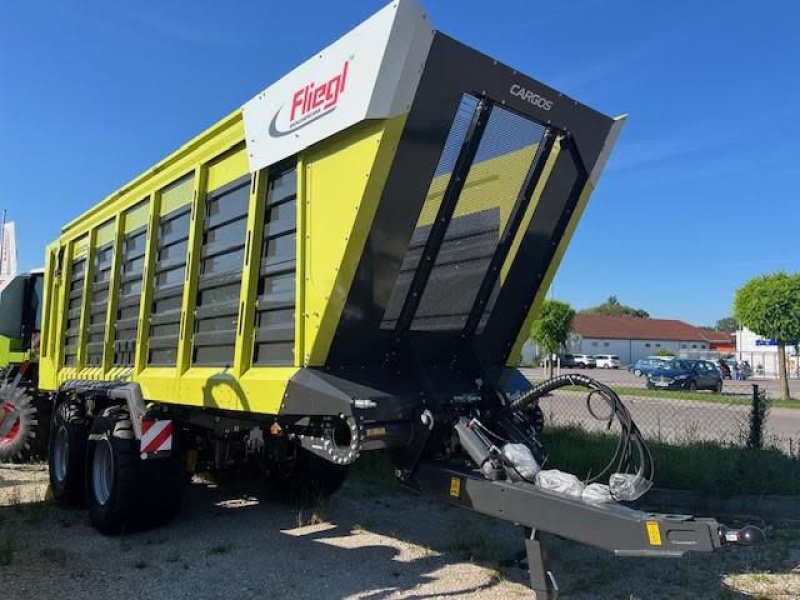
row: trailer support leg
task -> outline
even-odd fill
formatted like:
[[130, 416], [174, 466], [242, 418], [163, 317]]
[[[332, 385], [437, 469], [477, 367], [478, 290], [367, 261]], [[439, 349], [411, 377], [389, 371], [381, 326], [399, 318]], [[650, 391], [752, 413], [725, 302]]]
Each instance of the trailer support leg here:
[[539, 530], [535, 529], [525, 528], [527, 536], [525, 542], [526, 551], [531, 587], [536, 593], [537, 600], [557, 600], [559, 591], [558, 585], [552, 572], [549, 568], [549, 559], [544, 541]]

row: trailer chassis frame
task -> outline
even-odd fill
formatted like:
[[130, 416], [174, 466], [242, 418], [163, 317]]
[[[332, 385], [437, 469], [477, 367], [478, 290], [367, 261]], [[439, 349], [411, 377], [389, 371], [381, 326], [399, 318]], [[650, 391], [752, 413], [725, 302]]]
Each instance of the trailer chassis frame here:
[[479, 471], [447, 462], [425, 462], [418, 465], [413, 477], [405, 484], [416, 492], [432, 496], [470, 510], [517, 524], [525, 530], [525, 551], [531, 586], [539, 598], [553, 600], [558, 597], [559, 589], [549, 562], [546, 540], [547, 533], [613, 552], [616, 556], [678, 558], [689, 552], [711, 552], [719, 549], [726, 540], [721, 534], [725, 529], [715, 519], [653, 513], [636, 510], [620, 504], [590, 504], [579, 499], [541, 489], [529, 483], [486, 480]]

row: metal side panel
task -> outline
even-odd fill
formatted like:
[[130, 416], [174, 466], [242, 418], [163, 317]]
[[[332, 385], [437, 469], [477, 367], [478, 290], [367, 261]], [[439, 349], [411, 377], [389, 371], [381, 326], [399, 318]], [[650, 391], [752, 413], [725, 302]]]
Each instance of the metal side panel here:
[[288, 383], [280, 411], [280, 415], [358, 415], [362, 423], [385, 421], [407, 421], [412, 419], [419, 407], [419, 384], [410, 376], [384, 371], [343, 370], [333, 373], [318, 369], [303, 368], [299, 370]]
[[305, 231], [305, 277], [300, 283], [305, 302], [304, 319], [304, 356], [300, 357], [303, 365], [316, 366], [324, 364], [350, 288], [369, 233], [372, 229], [375, 214], [405, 121], [404, 115], [390, 120], [363, 123], [330, 139], [328, 143], [316, 146], [302, 154], [305, 183], [303, 193], [305, 210], [303, 227]]
[[[590, 174], [597, 174], [608, 153], [607, 142], [614, 120], [442, 34], [436, 34], [373, 221], [324, 364], [332, 366], [378, 365], [408, 352], [406, 341], [415, 349], [401, 361], [449, 364], [468, 350], [484, 346], [478, 357], [484, 366], [504, 364], [551, 265], [558, 261], [557, 249], [568, 235]], [[527, 138], [519, 133], [530, 128]]]

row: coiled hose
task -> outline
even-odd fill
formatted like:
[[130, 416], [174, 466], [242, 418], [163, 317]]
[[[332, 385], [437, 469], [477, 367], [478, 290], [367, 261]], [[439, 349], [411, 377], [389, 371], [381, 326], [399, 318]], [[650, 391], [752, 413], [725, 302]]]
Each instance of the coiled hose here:
[[[615, 391], [601, 382], [582, 374], [566, 374], [542, 382], [513, 400], [505, 409], [510, 413], [525, 410], [536, 403], [541, 397], [555, 390], [569, 386], [583, 387], [589, 390], [586, 402], [588, 411], [595, 419], [608, 421], [609, 428], [615, 417], [621, 428], [619, 440], [614, 454], [603, 470], [586, 482], [587, 484], [607, 479], [610, 475], [618, 473], [627, 474], [635, 472], [629, 486], [641, 493], [631, 494], [631, 500], [651, 487], [654, 473], [654, 465], [650, 451], [628, 410]], [[592, 399], [598, 396], [608, 404], [611, 411], [607, 417], [598, 415], [592, 407]]]

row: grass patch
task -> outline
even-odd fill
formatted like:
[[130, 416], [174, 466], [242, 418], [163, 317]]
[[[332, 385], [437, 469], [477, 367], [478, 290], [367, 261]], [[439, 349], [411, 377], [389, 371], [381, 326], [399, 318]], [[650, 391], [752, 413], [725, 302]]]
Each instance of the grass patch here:
[[10, 539], [0, 543], [0, 567], [5, 567], [10, 565], [13, 563], [15, 547]]
[[371, 451], [362, 453], [352, 466], [348, 477], [388, 490], [386, 491], [399, 488], [399, 484], [395, 474], [394, 467], [388, 451], [382, 450], [377, 451]]
[[298, 511], [298, 527], [316, 525], [327, 522], [330, 509], [329, 497], [321, 496], [313, 501], [308, 507], [301, 507]]
[[69, 556], [68, 552], [64, 549], [59, 547], [46, 547], [41, 550], [41, 556], [50, 562], [63, 567], [67, 563]]
[[[691, 400], [717, 404], [752, 406], [752, 392], [742, 393], [727, 392], [724, 388], [721, 394], [705, 391], [690, 392], [686, 391], [676, 391], [631, 387], [614, 387], [613, 389], [622, 397], [629, 396], [650, 397], [683, 400]], [[800, 400], [792, 400], [768, 399], [770, 406], [783, 408], [800, 409]]]
[[[742, 393], [727, 392], [724, 387], [722, 394], [717, 394], [710, 391], [701, 391], [650, 389], [645, 387], [627, 386], [616, 386], [612, 384], [611, 388], [624, 399], [628, 397], [640, 397], [679, 400], [689, 400], [715, 404], [752, 406], [752, 395], [750, 390], [744, 391], [744, 388], [739, 388]], [[800, 410], [800, 400], [783, 400], [769, 398], [769, 406], [796, 409]], [[581, 386], [565, 386], [559, 390], [587, 393], [587, 389]], [[540, 381], [531, 381], [535, 384]]]
[[[735, 494], [761, 494], [800, 495], [800, 459], [788, 456], [776, 450], [749, 450], [739, 447], [722, 445], [717, 442], [693, 442], [678, 446], [650, 440], [649, 444], [655, 464], [655, 486], [668, 489], [689, 490], [725, 497]], [[587, 432], [577, 427], [545, 428], [542, 435], [548, 458], [547, 468], [557, 468], [572, 473], [581, 478], [600, 471], [615, 452], [618, 437], [601, 432]]]
[[230, 543], [222, 543], [211, 547], [208, 551], [208, 555], [223, 555], [228, 554], [234, 549], [234, 545]]
[[498, 540], [494, 534], [474, 529], [468, 529], [455, 538], [448, 550], [461, 560], [482, 562], [498, 567], [512, 556], [512, 551], [504, 541]]

